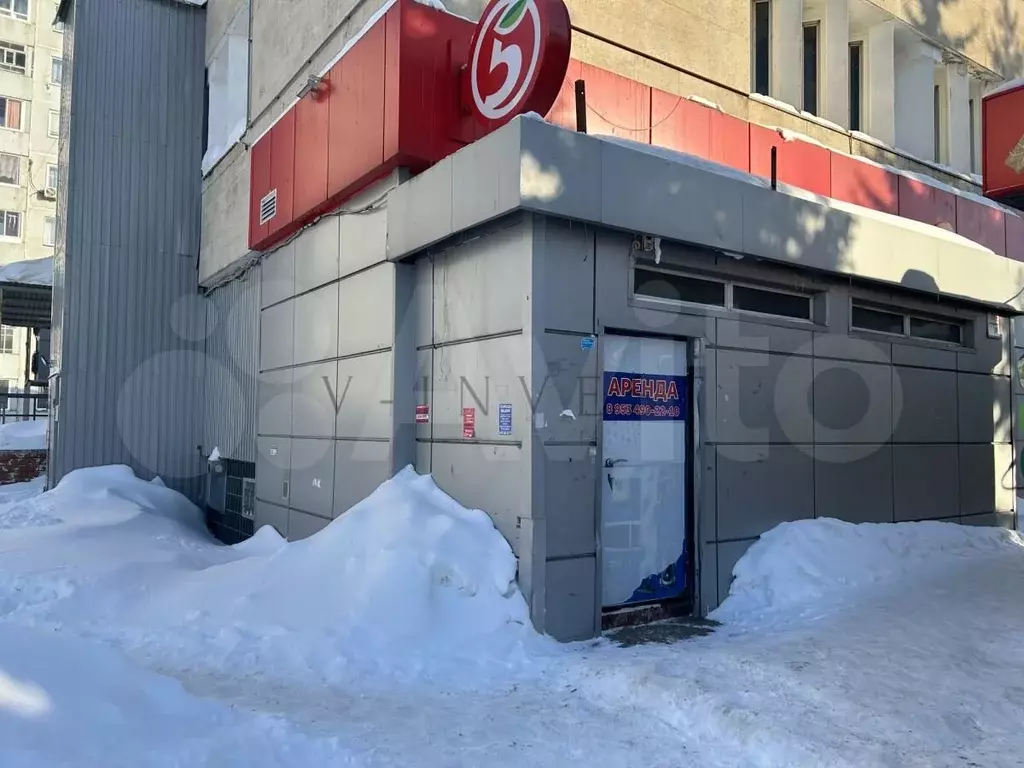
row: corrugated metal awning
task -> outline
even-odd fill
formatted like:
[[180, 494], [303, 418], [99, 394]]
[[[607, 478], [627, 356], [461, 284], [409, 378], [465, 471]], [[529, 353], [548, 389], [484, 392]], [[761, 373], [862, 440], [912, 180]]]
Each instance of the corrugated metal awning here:
[[[72, 0], [60, 0], [55, 17], [55, 23], [65, 21], [67, 13], [71, 4]], [[171, 0], [169, 1], [183, 4], [202, 7], [206, 5], [207, 0]]]
[[0, 323], [14, 327], [39, 328], [51, 328], [52, 287], [48, 286], [13, 283], [0, 283]]

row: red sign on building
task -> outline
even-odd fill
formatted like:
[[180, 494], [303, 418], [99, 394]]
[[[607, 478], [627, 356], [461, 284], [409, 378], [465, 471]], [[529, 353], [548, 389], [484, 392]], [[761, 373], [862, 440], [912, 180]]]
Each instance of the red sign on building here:
[[545, 115], [555, 102], [567, 71], [571, 44], [570, 22], [568, 12], [562, 0], [491, 0], [481, 17], [470, 45], [469, 60], [464, 72], [462, 103], [478, 121], [493, 130], [520, 114], [531, 112]]
[[332, 210], [400, 166], [419, 173], [526, 111], [546, 114], [554, 104], [567, 71], [570, 49], [569, 15], [562, 0], [491, 0], [479, 25], [414, 0], [392, 0], [372, 23], [355, 37], [310, 93], [302, 97], [251, 147], [249, 247], [260, 252], [273, 247], [326, 212]]
[[983, 149], [983, 187], [985, 195], [1011, 204], [1024, 200], [1024, 84], [987, 95], [983, 101], [982, 123]]

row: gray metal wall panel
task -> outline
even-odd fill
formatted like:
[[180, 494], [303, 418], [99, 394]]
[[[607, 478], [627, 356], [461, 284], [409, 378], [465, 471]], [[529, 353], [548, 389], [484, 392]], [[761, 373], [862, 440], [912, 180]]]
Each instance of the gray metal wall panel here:
[[332, 362], [307, 366], [297, 369], [291, 369], [291, 373], [298, 373], [292, 385], [291, 414], [291, 434], [296, 437], [333, 438], [335, 433], [336, 404], [339, 404], [340, 395], [338, 388], [338, 362]]
[[381, 296], [394, 296], [396, 288], [395, 275], [395, 264], [384, 263], [347, 277], [339, 285], [339, 308], [338, 325], [340, 329], [337, 354], [342, 357], [366, 352], [387, 350], [392, 346], [396, 330], [394, 303], [381, 301]]
[[335, 471], [333, 517], [338, 517], [374, 491], [377, 487], [391, 476], [390, 455], [391, 447], [388, 441], [348, 440], [340, 440], [335, 442]]
[[[926, 519], [960, 519], [958, 445], [894, 445], [893, 450], [894, 498], [895, 516], [896, 522]], [[990, 476], [994, 483], [994, 472]]]
[[[697, 405], [701, 413], [700, 525], [701, 609], [710, 610], [728, 595], [732, 566], [756, 535], [780, 521], [818, 515], [865, 523], [927, 517], [1004, 524], [1012, 518], [1014, 483], [1010, 440], [1011, 394], [1006, 339], [987, 339], [985, 312], [950, 301], [937, 310], [965, 320], [969, 333], [959, 349], [914, 339], [896, 341], [851, 328], [851, 297], [896, 305], [910, 312], [936, 312], [934, 302], [860, 283], [852, 283], [662, 242], [662, 268], [697, 269], [743, 283], [774, 282], [781, 287], [825, 293], [815, 301], [815, 324], [753, 315], [720, 308], [659, 305], [630, 295], [630, 235], [598, 229], [595, 234], [595, 332], [624, 329], [700, 338], [708, 345], [701, 371], [706, 382]], [[549, 547], [565, 551], [566, 532], [553, 523], [559, 510], [548, 509]], [[537, 259], [557, 259], [564, 248], [536, 237]], [[536, 321], [549, 328], [561, 309], [555, 308]], [[537, 306], [548, 307], [542, 289], [534, 296]], [[558, 268], [538, 267], [543, 274], [558, 275]], [[938, 466], [941, 481], [928, 483]], [[757, 496], [743, 493], [749, 487], [761, 489]], [[559, 471], [547, 463], [545, 474]], [[580, 293], [589, 290], [581, 278]]]
[[312, 226], [290, 245], [294, 248], [295, 269], [294, 274], [294, 289], [296, 293], [301, 293], [314, 289], [339, 278], [339, 217], [326, 217]]
[[294, 364], [298, 365], [337, 357], [339, 330], [337, 323], [339, 312], [339, 286], [335, 283], [297, 297], [294, 301], [295, 308], [293, 338], [291, 344], [294, 356]]
[[333, 440], [296, 439], [292, 440], [290, 477], [291, 487], [289, 501], [291, 508], [330, 519], [333, 515], [333, 504], [335, 465], [335, 444]]
[[891, 445], [865, 447], [861, 445], [820, 445], [814, 447], [815, 468], [815, 510], [817, 516], [835, 518], [855, 523], [870, 522], [894, 522], [893, 450]]
[[258, 266], [245, 279], [229, 283], [211, 293], [205, 300], [205, 365], [204, 388], [205, 412], [203, 450], [207, 455], [216, 446], [223, 457], [252, 462], [256, 461], [256, 437], [259, 346], [260, 275]]
[[893, 374], [902, 393], [902, 408], [893, 414], [895, 425], [893, 441], [899, 443], [955, 443], [958, 439], [957, 416], [957, 373], [950, 371], [921, 368], [907, 368], [898, 366], [893, 369]]
[[55, 481], [76, 467], [125, 462], [143, 476], [157, 474], [195, 500], [201, 496], [205, 468], [201, 454], [203, 409], [195, 407], [203, 392], [204, 354], [200, 315], [174, 319], [178, 303], [196, 294], [202, 146], [204, 11], [183, 4], [145, 0], [77, 0], [71, 18], [70, 92], [65, 115], [67, 159], [63, 173], [67, 210], [62, 224], [64, 253], [59, 312], [60, 399], [51, 474]]
[[295, 541], [303, 539], [313, 535], [321, 530], [331, 522], [329, 518], [325, 518], [305, 513], [299, 510], [291, 509], [288, 514], [288, 535], [290, 540]]
[[596, 558], [588, 557], [547, 562], [545, 628], [547, 633], [562, 641], [584, 640], [593, 636], [596, 630], [594, 610], [596, 598]]

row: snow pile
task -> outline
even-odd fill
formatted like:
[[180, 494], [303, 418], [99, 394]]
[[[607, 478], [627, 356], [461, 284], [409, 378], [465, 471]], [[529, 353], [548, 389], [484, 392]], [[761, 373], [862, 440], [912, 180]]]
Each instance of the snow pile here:
[[13, 421], [0, 425], [0, 450], [41, 450], [46, 448], [46, 443], [48, 423], [44, 418], [35, 420]]
[[11, 283], [50, 286], [53, 284], [53, 257], [40, 259], [26, 260], [7, 264], [0, 267], [0, 283]]
[[360, 655], [369, 648], [375, 656], [442, 655], [479, 652], [481, 644], [511, 627], [521, 629], [529, 626], [528, 608], [516, 584], [516, 560], [510, 547], [483, 511], [465, 509], [439, 489], [429, 476], [418, 476], [412, 468], [405, 469], [316, 535], [287, 545], [272, 531], [261, 531], [256, 541], [243, 545], [243, 552], [270, 553], [258, 562], [243, 561], [223, 567], [205, 581], [205, 594], [213, 596], [206, 606], [230, 621], [304, 632], [333, 632], [338, 645]]
[[840, 601], [857, 595], [862, 589], [879, 585], [895, 586], [948, 569], [968, 561], [1009, 551], [1021, 554], [1024, 543], [1016, 533], [998, 528], [973, 527], [937, 522], [882, 524], [856, 524], [825, 518], [781, 524], [760, 537], [734, 567], [730, 595], [711, 616], [721, 622], [735, 624], [757, 623], [768, 615], [787, 613], [808, 617], [827, 613]]
[[426, 477], [407, 468], [315, 536], [288, 544], [270, 527], [235, 548], [222, 546], [207, 533], [201, 511], [158, 481], [144, 482], [124, 466], [83, 469], [70, 474], [51, 492], [0, 507], [0, 599], [0, 619], [64, 627], [114, 643], [135, 657], [166, 671], [210, 674], [226, 665], [252, 674], [313, 684], [375, 684], [382, 676], [468, 687], [515, 668], [529, 668], [528, 648], [548, 647], [530, 624], [526, 603], [516, 584], [516, 558], [485, 512], [463, 508]]
[[[144, 526], [147, 520], [162, 518], [169, 523], [186, 529], [182, 536], [196, 535], [202, 540], [213, 541], [206, 532], [205, 521], [199, 509], [178, 493], [170, 489], [158, 478], [148, 482], [137, 478], [129, 467], [121, 465], [76, 470], [65, 476], [55, 489], [33, 500], [32, 504], [59, 510], [66, 521], [80, 527], [105, 526], [142, 517]], [[166, 533], [166, 525], [162, 524], [151, 531], [162, 536]]]

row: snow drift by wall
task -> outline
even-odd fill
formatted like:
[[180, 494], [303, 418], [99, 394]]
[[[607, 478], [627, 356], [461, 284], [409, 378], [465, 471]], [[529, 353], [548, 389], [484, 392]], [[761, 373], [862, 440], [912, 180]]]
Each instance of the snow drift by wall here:
[[937, 522], [854, 524], [833, 519], [821, 518], [781, 524], [763, 535], [736, 564], [729, 596], [711, 616], [716, 620], [735, 625], [759, 622], [767, 615], [785, 613], [805, 615], [826, 613], [838, 602], [866, 588], [883, 584], [897, 588], [909, 579], [949, 570], [974, 558], [1007, 552], [1020, 556], [1024, 541], [1017, 533], [998, 528], [973, 527]]
[[[0, 524], [8, 551], [0, 568], [0, 618], [58, 625], [114, 642], [135, 656], [171, 670], [213, 671], [225, 667], [302, 684], [371, 684], [386, 676], [463, 688], [484, 684], [492, 673], [531, 667], [529, 649], [547, 646], [529, 622], [527, 605], [515, 581], [517, 559], [486, 513], [464, 508], [440, 490], [430, 477], [405, 469], [320, 532], [306, 540], [287, 543], [270, 528], [261, 529], [253, 539], [234, 547], [221, 546], [207, 532], [199, 509], [158, 481], [144, 482], [124, 466], [84, 469], [71, 473], [50, 493], [0, 506]], [[30, 595], [23, 589], [28, 577], [33, 585]]]

